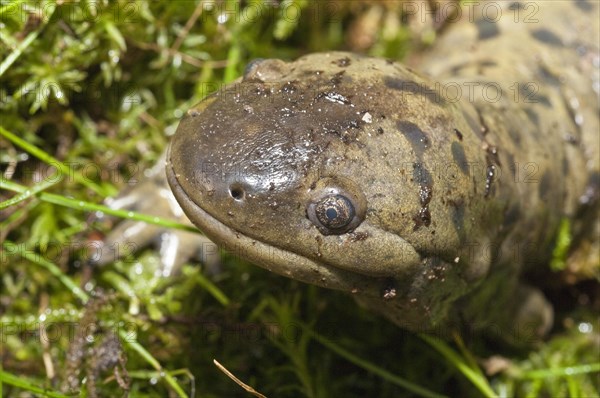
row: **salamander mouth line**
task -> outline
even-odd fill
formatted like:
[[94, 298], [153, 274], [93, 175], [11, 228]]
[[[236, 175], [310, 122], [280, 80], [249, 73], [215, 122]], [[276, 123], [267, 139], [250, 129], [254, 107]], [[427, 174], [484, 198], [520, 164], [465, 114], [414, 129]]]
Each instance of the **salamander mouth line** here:
[[173, 169], [173, 165], [168, 156], [166, 171], [168, 182], [174, 195], [188, 217], [207, 237], [223, 243], [223, 247], [233, 254], [243, 258], [272, 272], [311, 284], [316, 284], [323, 287], [363, 295], [372, 295], [380, 290], [386, 278], [368, 276], [340, 269], [330, 265], [316, 262], [299, 254], [260, 242], [243, 234], [224, 224], [203, 209], [191, 199], [178, 180], [177, 174]]

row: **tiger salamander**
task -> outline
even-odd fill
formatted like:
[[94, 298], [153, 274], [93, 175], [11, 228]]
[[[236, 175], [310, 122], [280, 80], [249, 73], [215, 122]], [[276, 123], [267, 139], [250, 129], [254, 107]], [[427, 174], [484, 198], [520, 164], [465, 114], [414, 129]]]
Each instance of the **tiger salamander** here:
[[497, 2], [463, 8], [461, 20], [452, 22], [430, 51], [411, 68], [397, 62], [342, 52], [314, 53], [290, 62], [273, 59], [257, 60], [248, 65], [242, 78], [204, 99], [184, 116], [171, 143], [167, 159], [167, 179], [176, 198], [190, 220], [214, 242], [260, 266], [287, 277], [349, 293], [361, 303], [412, 331], [444, 330], [451, 325], [467, 325], [475, 329], [497, 330], [521, 340], [543, 336], [552, 325], [552, 308], [539, 290], [521, 281], [524, 272], [548, 265], [561, 221], [569, 220], [576, 243], [570, 255], [598, 276], [599, 108], [599, 3], [594, 1], [554, 2]]

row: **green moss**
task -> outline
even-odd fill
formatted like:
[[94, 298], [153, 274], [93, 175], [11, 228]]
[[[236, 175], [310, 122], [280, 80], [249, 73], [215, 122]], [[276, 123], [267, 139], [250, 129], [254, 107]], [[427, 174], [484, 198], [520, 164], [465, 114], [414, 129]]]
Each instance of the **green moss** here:
[[[287, 1], [275, 9], [272, 2], [166, 2], [4, 1], [0, 3], [0, 149], [4, 176], [13, 181], [2, 181], [1, 200], [12, 198], [15, 191], [23, 193], [1, 210], [2, 249], [0, 253], [0, 396], [19, 396], [22, 392], [59, 397], [68, 364], [79, 364], [80, 376], [111, 358], [101, 353], [106, 336], [120, 336], [131, 396], [193, 395], [207, 397], [241, 395], [243, 390], [212, 365], [215, 359], [266, 396], [288, 397], [371, 396], [479, 396], [488, 389], [518, 396], [599, 395], [597, 349], [593, 340], [600, 326], [584, 312], [573, 315], [571, 323], [535, 352], [514, 352], [473, 341], [464, 349], [459, 345], [431, 345], [364, 310], [347, 296], [281, 278], [224, 253], [222, 268], [216, 273], [197, 264], [185, 265], [179, 274], [167, 279], [156, 276], [158, 256], [151, 247], [104, 268], [92, 268], [87, 262], [91, 242], [111, 229], [111, 223], [93, 222], [93, 214], [106, 209], [96, 205], [128, 186], [156, 161], [185, 110], [239, 74], [250, 59], [261, 57], [293, 58], [312, 51], [347, 49], [348, 29], [370, 9], [365, 2], [338, 3]], [[408, 51], [413, 37], [404, 25], [390, 35], [391, 24], [381, 24], [369, 51], [375, 55], [398, 58]], [[124, 392], [111, 368], [101, 372], [95, 386], [82, 385], [81, 395], [122, 396]], [[510, 366], [495, 376], [483, 376], [472, 357], [481, 358], [495, 353], [508, 357]], [[78, 344], [85, 356], [77, 362], [71, 355]], [[476, 374], [479, 385], [469, 381], [468, 374]], [[399, 20], [393, 8], [383, 12]]]

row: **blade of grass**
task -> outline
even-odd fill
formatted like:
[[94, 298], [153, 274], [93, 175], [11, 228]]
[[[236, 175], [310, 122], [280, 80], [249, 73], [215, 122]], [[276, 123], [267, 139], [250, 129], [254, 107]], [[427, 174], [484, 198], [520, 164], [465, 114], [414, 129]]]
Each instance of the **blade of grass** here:
[[18, 224], [22, 219], [26, 218], [28, 213], [34, 208], [38, 205], [39, 201], [33, 200], [23, 206], [13, 212], [0, 223], [0, 242], [4, 241], [9, 232], [14, 228], [14, 224]]
[[525, 398], [536, 398], [540, 396], [540, 392], [542, 388], [542, 384], [543, 384], [541, 380], [534, 380], [530, 387], [528, 392]]
[[6, 208], [17, 204], [26, 200], [27, 199], [36, 195], [40, 192], [44, 191], [50, 188], [55, 185], [62, 180], [62, 176], [55, 173], [55, 178], [51, 179], [47, 179], [38, 184], [36, 184], [29, 189], [3, 202], [0, 202], [0, 211]]
[[119, 332], [120, 337], [125, 341], [130, 348], [135, 351], [143, 358], [157, 371], [158, 371], [160, 376], [165, 379], [165, 380], [181, 398], [187, 398], [188, 396], [185, 392], [169, 372], [165, 371], [157, 360], [141, 345], [136, 340], [132, 340], [132, 336], [128, 334], [127, 330], [120, 329]]
[[9, 241], [4, 241], [2, 245], [5, 251], [5, 255], [18, 255], [44, 268], [53, 275], [70, 290], [72, 294], [80, 299], [85, 304], [88, 300], [88, 296], [82, 289], [77, 286], [77, 284], [61, 271], [60, 268], [53, 263], [45, 259], [41, 254], [37, 253], [23, 245], [19, 245]]
[[595, 363], [564, 367], [542, 369], [520, 372], [514, 376], [515, 378], [524, 379], [541, 379], [553, 377], [566, 377], [576, 375], [600, 372], [600, 361], [599, 363]]
[[212, 282], [202, 274], [197, 274], [196, 279], [201, 287], [205, 289], [221, 304], [225, 307], [229, 305], [229, 298]]
[[227, 84], [234, 80], [238, 77], [238, 73], [237, 68], [240, 62], [241, 54], [241, 49], [239, 45], [232, 45], [228, 54], [227, 61], [228, 62], [224, 72], [224, 80]]
[[443, 341], [431, 336], [420, 334], [419, 337], [426, 342], [440, 353], [453, 365], [469, 380], [474, 384], [485, 397], [494, 398], [499, 395], [493, 390], [485, 377], [483, 377], [481, 372], [479, 369], [475, 370], [469, 366], [466, 362]]
[[38, 386], [22, 377], [16, 376], [10, 373], [8, 373], [0, 369], [0, 394], [2, 391], [2, 384], [5, 383], [19, 388], [30, 392], [36, 394], [40, 394], [45, 397], [58, 398], [68, 398], [73, 396], [65, 395], [61, 393], [43, 388]]
[[374, 364], [364, 360], [353, 354], [327, 339], [327, 338], [316, 333], [304, 324], [301, 324], [303, 330], [312, 336], [316, 341], [350, 362], [380, 377], [413, 393], [423, 397], [432, 398], [448, 398], [447, 396], [428, 390], [418, 385], [397, 376]]
[[0, 134], [13, 143], [50, 166], [56, 167], [62, 175], [66, 175], [72, 177], [76, 182], [80, 183], [100, 195], [106, 196], [101, 187], [94, 183], [77, 171], [70, 169], [67, 165], [40, 149], [0, 126]]
[[[155, 370], [139, 370], [135, 371], [129, 371], [128, 373], [130, 378], [147, 379], [153, 378], [157, 379], [161, 377], [161, 374]], [[172, 376], [177, 376], [182, 375], [189, 378], [191, 387], [189, 397], [195, 397], [195, 378], [188, 368], [183, 369], [178, 369], [168, 372]]]
[[567, 388], [569, 392], [569, 396], [572, 397], [582, 397], [583, 395], [581, 390], [581, 386], [572, 377], [568, 377], [567, 379], [566, 377]]
[[[38, 29], [28, 34], [26, 38], [22, 41], [19, 44], [13, 51], [12, 53], [8, 55], [0, 65], [0, 78], [9, 68], [25, 51], [35, 40], [45, 27], [47, 23], [52, 16], [56, 8], [56, 6], [50, 8], [46, 7], [42, 8], [49, 13], [43, 16], [44, 21]], [[2, 7], [2, 11], [8, 13], [8, 7], [11, 6]], [[14, 7], [18, 7], [18, 4], [15, 4]]]
[[459, 333], [453, 333], [453, 338], [459, 349], [461, 353], [467, 362], [467, 365], [478, 374], [479, 377], [485, 379], [485, 376], [471, 352], [467, 349]]
[[[194, 227], [180, 223], [176, 221], [126, 210], [120, 210], [112, 209], [106, 206], [75, 199], [67, 198], [63, 196], [44, 192], [41, 192], [36, 195], [40, 200], [62, 206], [83, 211], [98, 211], [124, 219], [141, 221], [162, 226], [166, 228], [173, 228], [197, 233], [200, 234], [202, 233]], [[20, 193], [23, 193], [31, 189], [22, 185], [0, 178], [0, 189], [5, 189]]]

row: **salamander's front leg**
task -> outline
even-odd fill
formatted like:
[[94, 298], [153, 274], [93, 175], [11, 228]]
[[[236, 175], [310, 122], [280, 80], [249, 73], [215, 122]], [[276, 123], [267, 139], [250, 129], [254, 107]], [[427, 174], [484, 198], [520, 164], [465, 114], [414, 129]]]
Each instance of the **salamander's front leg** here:
[[[455, 334], [462, 335], [465, 340], [474, 333], [485, 334], [493, 341], [503, 341], [512, 345], [526, 347], [540, 342], [548, 333], [553, 323], [553, 309], [540, 290], [523, 284], [509, 267], [496, 267], [478, 275], [476, 269], [466, 271], [455, 263], [449, 263], [437, 257], [426, 257], [422, 262], [417, 272], [407, 279], [389, 279], [378, 296], [356, 295], [357, 300], [369, 308], [374, 309], [403, 328], [414, 331], [434, 334], [446, 339], [452, 339]], [[482, 251], [472, 262], [474, 268], [489, 268], [490, 253]], [[466, 294], [473, 285], [477, 285], [471, 292]]]
[[[92, 259], [92, 263], [101, 266], [128, 255], [150, 244], [154, 244], [159, 248], [161, 263], [161, 272], [163, 276], [168, 276], [174, 272], [184, 263], [193, 257], [197, 257], [210, 269], [217, 269], [219, 262], [219, 254], [216, 245], [204, 236], [196, 233], [174, 229], [170, 229], [140, 221], [126, 220], [117, 224], [104, 240], [98, 242], [100, 248], [99, 253]], [[166, 181], [163, 155], [154, 167], [147, 172], [136, 185], [130, 188], [117, 197], [106, 200], [107, 205], [112, 208], [130, 210], [150, 215], [173, 219], [184, 224], [192, 225], [184, 214], [171, 192]]]

